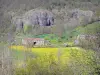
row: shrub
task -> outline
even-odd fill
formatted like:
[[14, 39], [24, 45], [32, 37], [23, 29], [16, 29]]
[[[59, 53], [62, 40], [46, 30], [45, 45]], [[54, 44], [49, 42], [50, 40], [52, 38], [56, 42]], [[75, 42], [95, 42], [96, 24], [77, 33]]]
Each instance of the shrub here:
[[21, 68], [22, 67], [16, 69], [15, 71], [15, 75], [88, 75], [93, 73], [98, 74], [99, 72], [99, 66], [95, 66], [97, 65], [97, 62], [95, 62], [96, 59], [94, 55], [94, 52], [90, 51], [83, 51], [85, 50], [81, 51], [82, 50], [69, 49], [71, 50], [67, 50], [66, 53], [65, 51], [63, 55], [59, 52], [57, 56], [56, 55], [52, 53], [48, 54], [44, 54], [43, 56], [39, 56], [36, 58], [32, 59], [28, 59], [26, 63], [27, 65], [23, 68], [25, 69]]
[[32, 28], [32, 26], [28, 25], [24, 25], [24, 33], [28, 33], [31, 32]]

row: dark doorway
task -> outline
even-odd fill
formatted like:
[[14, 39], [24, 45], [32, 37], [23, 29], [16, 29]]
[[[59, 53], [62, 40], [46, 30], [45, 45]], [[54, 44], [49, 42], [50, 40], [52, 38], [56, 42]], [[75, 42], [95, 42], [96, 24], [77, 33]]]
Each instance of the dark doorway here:
[[33, 42], [33, 45], [36, 45], [36, 42]]

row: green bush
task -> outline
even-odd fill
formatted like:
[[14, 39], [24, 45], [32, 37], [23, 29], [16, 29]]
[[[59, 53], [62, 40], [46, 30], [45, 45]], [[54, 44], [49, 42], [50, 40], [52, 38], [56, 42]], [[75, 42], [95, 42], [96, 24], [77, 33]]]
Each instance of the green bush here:
[[68, 53], [69, 52], [65, 52], [64, 58], [67, 58], [65, 59], [63, 60], [62, 56], [58, 57], [60, 56], [56, 56], [53, 54], [48, 54], [50, 55], [44, 54], [43, 56], [39, 56], [36, 58], [32, 59], [28, 59], [25, 66], [23, 67], [25, 68], [22, 67], [15, 69], [15, 75], [87, 75], [91, 74], [98, 75], [100, 72], [100, 68], [98, 65], [97, 67], [97, 62], [95, 61], [100, 61], [100, 60], [96, 60], [94, 53], [95, 52], [89, 51], [82, 51], [74, 50], [72, 49], [69, 53], [70, 53], [69, 60], [68, 62], [68, 58], [67, 60], [68, 56], [66, 56]]
[[32, 31], [32, 26], [30, 25], [24, 25], [24, 30], [23, 28], [24, 32], [25, 33], [31, 33]]

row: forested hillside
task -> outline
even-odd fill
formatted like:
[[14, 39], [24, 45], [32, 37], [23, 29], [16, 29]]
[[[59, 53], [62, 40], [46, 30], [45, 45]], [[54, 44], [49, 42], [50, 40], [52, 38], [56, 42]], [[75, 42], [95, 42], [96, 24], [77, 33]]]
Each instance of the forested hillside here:
[[100, 75], [100, 0], [0, 0], [0, 75]]
[[[0, 32], [9, 32], [9, 29], [8, 29], [11, 25], [12, 27], [11, 20], [14, 16], [22, 16], [22, 15], [30, 10], [38, 8], [42, 9], [51, 10], [53, 12], [55, 20], [55, 25], [54, 29], [53, 29], [55, 33], [59, 33], [60, 36], [62, 34], [64, 29], [62, 28], [65, 28], [67, 26], [67, 29], [69, 29], [68, 27], [70, 27], [71, 25], [72, 29], [74, 24], [74, 28], [76, 25], [79, 25], [80, 21], [75, 18], [75, 14], [72, 19], [72, 13], [77, 11], [79, 13], [76, 13], [78, 16], [83, 13], [84, 15], [83, 11], [88, 11], [87, 13], [89, 13], [91, 10], [93, 14], [90, 15], [92, 15], [94, 20], [97, 20], [99, 17], [100, 7], [99, 0], [83, 0], [85, 1], [81, 0], [56, 0], [58, 1], [54, 0], [41, 0], [43, 1], [39, 0], [23, 0], [25, 1], [21, 0], [0, 0], [0, 25], [2, 29], [0, 29]], [[89, 16], [84, 17], [87, 18], [80, 23], [82, 24], [80, 25], [85, 24], [89, 23], [88, 22], [88, 21], [84, 21], [87, 19], [88, 20], [88, 18], [86, 17], [93, 18]], [[75, 10], [78, 9], [80, 10]], [[71, 23], [66, 23], [69, 22]], [[82, 11], [80, 11], [81, 9]], [[81, 18], [80, 16], [79, 18]], [[59, 29], [60, 27], [60, 31]], [[54, 30], [55, 29], [57, 30]]]

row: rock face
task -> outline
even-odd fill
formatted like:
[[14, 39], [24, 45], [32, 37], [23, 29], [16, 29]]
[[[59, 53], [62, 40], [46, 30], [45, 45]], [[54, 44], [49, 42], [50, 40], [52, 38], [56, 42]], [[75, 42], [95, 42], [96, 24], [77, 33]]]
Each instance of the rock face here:
[[[19, 16], [13, 17], [12, 22], [16, 27], [16, 30], [19, 30], [17, 31], [21, 30], [26, 26], [31, 26], [35, 29], [32, 29], [36, 31], [33, 32], [38, 32], [36, 29], [36, 28], [40, 28], [40, 30], [41, 30], [42, 26], [46, 26], [44, 27], [50, 26], [54, 24], [54, 20], [53, 13], [47, 10], [39, 9], [40, 10], [36, 9], [32, 9], [34, 10], [31, 10], [27, 12], [21, 16]], [[43, 31], [39, 31], [39, 32], [43, 32]], [[45, 32], [46, 32], [46, 31], [45, 30]], [[47, 32], [48, 32], [48, 31], [47, 30]]]
[[[33, 28], [33, 32], [36, 34], [41, 33], [39, 34], [46, 33], [53, 33], [59, 35], [59, 34], [63, 34], [64, 31], [73, 29], [74, 28], [80, 25], [85, 25], [91, 22], [93, 18], [94, 14], [92, 11], [88, 10], [72, 9], [73, 10], [69, 9], [71, 10], [65, 10], [65, 9], [57, 11], [52, 10], [52, 12], [48, 10], [44, 9], [35, 9], [31, 10], [27, 12], [21, 16], [13, 17], [12, 23], [15, 25], [16, 25], [16, 29], [19, 30], [21, 30], [23, 27], [27, 25], [28, 26], [32, 26]], [[52, 26], [52, 29], [48, 27]], [[54, 16], [55, 18], [55, 23], [54, 20]]]
[[54, 20], [52, 12], [51, 12], [47, 10], [31, 10], [27, 12], [23, 15], [23, 20], [25, 24], [37, 25], [37, 24], [41, 26], [50, 26], [54, 24]]
[[[75, 9], [76, 10], [72, 10], [72, 18], [74, 18], [81, 19], [79, 18], [85, 19], [89, 21], [87, 22], [90, 22], [92, 17], [93, 17], [93, 12], [89, 10], [85, 10], [87, 11], [83, 10]], [[86, 18], [87, 18], [88, 19], [86, 19]]]
[[86, 24], [92, 21], [93, 16], [93, 12], [89, 10], [85, 11], [77, 9], [76, 10], [72, 10], [72, 18], [77, 18], [75, 19], [80, 20], [78, 21], [82, 24]]
[[21, 17], [19, 16], [17, 16], [12, 19], [12, 24], [16, 26], [16, 30], [18, 31], [22, 29], [23, 27], [23, 21]]
[[35, 25], [46, 26], [50, 26], [54, 24], [54, 18], [52, 12], [51, 12], [47, 10], [31, 10], [29, 11], [22, 15], [24, 16], [20, 17], [14, 17], [13, 19], [13, 23], [17, 25], [21, 25], [23, 21], [23, 25]]
[[92, 11], [88, 10], [85, 10], [76, 9], [69, 11], [68, 18], [69, 19], [65, 19], [67, 22], [65, 26], [67, 25], [68, 28], [68, 26], [73, 28], [74, 27], [81, 25], [85, 25], [91, 22], [93, 18], [94, 14]]

